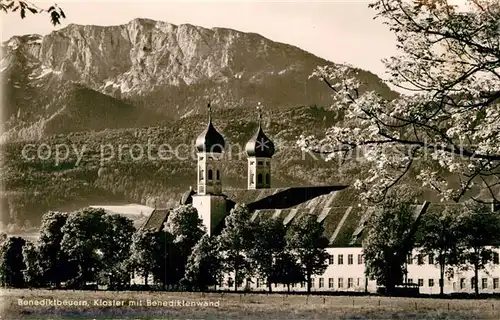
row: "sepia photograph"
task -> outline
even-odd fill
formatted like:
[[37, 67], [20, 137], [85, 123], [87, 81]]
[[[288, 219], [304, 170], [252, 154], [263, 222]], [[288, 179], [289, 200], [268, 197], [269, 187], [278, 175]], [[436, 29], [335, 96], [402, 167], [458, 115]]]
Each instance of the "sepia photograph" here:
[[345, 319], [360, 320], [383, 319], [500, 319], [500, 0], [224, 0], [0, 0], [0, 320], [121, 319], [125, 320], [196, 319]]

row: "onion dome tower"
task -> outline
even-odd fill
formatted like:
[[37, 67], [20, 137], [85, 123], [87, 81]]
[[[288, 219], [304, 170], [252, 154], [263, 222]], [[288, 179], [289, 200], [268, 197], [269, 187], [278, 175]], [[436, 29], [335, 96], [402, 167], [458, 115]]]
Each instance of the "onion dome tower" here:
[[197, 150], [198, 170], [198, 182], [197, 195], [212, 194], [222, 194], [222, 184], [221, 180], [222, 172], [222, 160], [225, 147], [225, 142], [223, 137], [212, 124], [211, 107], [209, 102], [208, 107], [209, 118], [208, 116], [208, 124], [205, 130], [197, 137], [195, 145]]
[[262, 128], [262, 114], [260, 102], [258, 106], [258, 127], [256, 132], [246, 144], [246, 151], [248, 158], [248, 189], [263, 189], [271, 187], [271, 159], [275, 152], [274, 142], [267, 137]]
[[197, 164], [197, 190], [196, 194], [191, 190], [186, 198], [191, 198], [192, 204], [197, 210], [199, 216], [207, 230], [208, 235], [212, 235], [215, 230], [226, 214], [227, 202], [226, 197], [222, 192], [222, 178], [223, 158], [225, 147], [225, 142], [223, 137], [215, 128], [212, 123], [211, 109], [210, 102], [208, 105], [208, 124], [205, 130], [196, 138]]

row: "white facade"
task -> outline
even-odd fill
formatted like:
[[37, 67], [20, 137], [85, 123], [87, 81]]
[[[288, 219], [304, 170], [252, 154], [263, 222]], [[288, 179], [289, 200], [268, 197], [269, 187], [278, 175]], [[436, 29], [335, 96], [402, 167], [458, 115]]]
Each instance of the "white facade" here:
[[[323, 275], [313, 277], [311, 292], [331, 291], [354, 292], [368, 292], [375, 293], [377, 288], [376, 281], [366, 279], [364, 272], [365, 267], [362, 247], [347, 247], [345, 248], [326, 248], [329, 256], [328, 266]], [[420, 285], [420, 294], [439, 294], [440, 290], [439, 285], [440, 273], [438, 265], [430, 264], [428, 256], [421, 258], [422, 264], [418, 264], [419, 249], [415, 249], [412, 255], [414, 259], [408, 265], [407, 281]], [[487, 269], [479, 272], [479, 287], [480, 293], [500, 293], [500, 266], [497, 260], [488, 265]], [[474, 288], [472, 284], [474, 273], [472, 270], [460, 273], [455, 271], [453, 277], [444, 281], [444, 293], [474, 293]], [[240, 287], [242, 291], [246, 286], [253, 291], [267, 291], [268, 287], [263, 280], [254, 278], [248, 284], [244, 284]], [[290, 291], [307, 291], [306, 283], [290, 285]], [[287, 291], [287, 286], [272, 284], [272, 291]], [[224, 283], [222, 288], [227, 289], [235, 288]], [[496, 248], [495, 253], [500, 256], [500, 249]]]

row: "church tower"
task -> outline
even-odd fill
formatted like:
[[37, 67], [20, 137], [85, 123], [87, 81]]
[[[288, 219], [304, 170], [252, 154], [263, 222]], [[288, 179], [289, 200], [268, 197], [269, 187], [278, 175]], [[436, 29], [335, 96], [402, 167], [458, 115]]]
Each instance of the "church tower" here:
[[260, 102], [258, 108], [258, 126], [257, 130], [250, 140], [246, 143], [246, 150], [248, 158], [248, 189], [263, 189], [271, 187], [271, 160], [275, 150], [273, 142], [266, 136], [262, 129], [262, 114]]
[[206, 129], [200, 134], [196, 140], [197, 162], [197, 193], [193, 197], [193, 205], [197, 210], [199, 215], [207, 229], [208, 233], [212, 234], [213, 230], [224, 216], [226, 211], [226, 200], [222, 193], [223, 155], [224, 155], [225, 143], [223, 136], [216, 130], [212, 123], [212, 110], [209, 102], [208, 107], [208, 123]]

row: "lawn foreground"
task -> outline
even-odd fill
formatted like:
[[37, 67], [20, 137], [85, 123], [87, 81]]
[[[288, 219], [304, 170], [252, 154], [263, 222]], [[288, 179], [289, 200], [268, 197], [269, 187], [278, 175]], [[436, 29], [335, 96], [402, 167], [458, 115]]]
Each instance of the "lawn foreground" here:
[[[34, 319], [257, 319], [261, 320], [282, 319], [290, 320], [295, 319], [500, 319], [500, 300], [463, 300], [416, 298], [396, 298], [372, 296], [317, 296], [270, 294], [207, 293], [140, 292], [70, 291], [5, 289], [1, 289], [0, 300], [1, 320]], [[78, 305], [67, 305], [72, 303]]]

